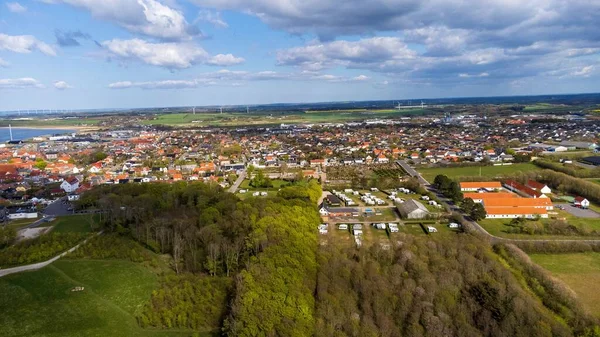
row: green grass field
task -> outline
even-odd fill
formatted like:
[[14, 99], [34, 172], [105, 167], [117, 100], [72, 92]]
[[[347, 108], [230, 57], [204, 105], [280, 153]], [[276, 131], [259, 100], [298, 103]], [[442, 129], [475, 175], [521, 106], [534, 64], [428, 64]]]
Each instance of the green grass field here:
[[600, 293], [593, 285], [600, 284], [600, 253], [590, 252], [586, 253], [550, 254], [534, 254], [530, 255], [532, 260], [552, 273], [552, 275], [563, 281], [576, 293], [583, 304], [595, 315], [600, 316]]
[[506, 166], [494, 166], [472, 167], [435, 168], [422, 168], [417, 170], [425, 179], [431, 183], [437, 175], [444, 174], [453, 179], [460, 179], [462, 177], [476, 177], [480, 176], [488, 180], [494, 178], [511, 175], [518, 172], [523, 172], [535, 170], [539, 170], [538, 167], [530, 163], [523, 163], [519, 164], [515, 164]]
[[143, 124], [150, 125], [185, 126], [231, 126], [254, 125], [277, 125], [283, 123], [293, 124], [298, 123], [329, 123], [349, 121], [361, 121], [366, 119], [381, 118], [389, 118], [405, 116], [418, 116], [427, 114], [432, 112], [430, 110], [417, 108], [417, 109], [400, 110], [392, 109], [371, 110], [354, 109], [335, 111], [314, 111], [285, 113], [287, 112], [257, 113], [252, 111], [248, 114], [244, 113], [236, 113], [226, 112], [222, 114], [218, 113], [182, 113], [160, 114], [153, 118], [143, 122]]
[[49, 224], [54, 226], [53, 232], [63, 233], [67, 232], [86, 233], [94, 231], [98, 228], [99, 218], [98, 216], [86, 215], [76, 215], [74, 216], [70, 216], [60, 217], [55, 220]]
[[239, 189], [245, 189], [251, 191], [262, 191], [275, 190], [275, 191], [279, 190], [282, 186], [283, 185], [290, 183], [286, 181], [281, 179], [272, 179], [273, 187], [269, 188], [255, 188], [250, 186], [250, 181], [249, 179], [245, 179], [240, 185]]
[[[149, 299], [152, 291], [158, 288], [157, 276], [145, 267], [128, 261], [110, 260], [60, 260], [49, 266], [37, 271], [10, 275], [0, 279], [0, 328], [2, 337], [15, 336], [188, 336], [192, 333], [188, 331], [165, 331], [141, 329], [137, 324], [135, 315]], [[83, 286], [86, 290], [79, 292], [71, 292], [74, 286]]]
[[[492, 235], [502, 237], [516, 239], [573, 239], [577, 240], [596, 239], [599, 237], [590, 235], [586, 236], [561, 235], [543, 234], [545, 235], [533, 234], [535, 235], [523, 234], [507, 233], [504, 231], [510, 228], [507, 224], [510, 223], [511, 219], [485, 219], [478, 222], [481, 225]], [[578, 218], [571, 215], [564, 211], [555, 210], [553, 212], [559, 213], [558, 217], [563, 218], [564, 217], [569, 224], [591, 231], [593, 230], [600, 231], [600, 218]], [[542, 224], [553, 220], [551, 219], [540, 219]]]

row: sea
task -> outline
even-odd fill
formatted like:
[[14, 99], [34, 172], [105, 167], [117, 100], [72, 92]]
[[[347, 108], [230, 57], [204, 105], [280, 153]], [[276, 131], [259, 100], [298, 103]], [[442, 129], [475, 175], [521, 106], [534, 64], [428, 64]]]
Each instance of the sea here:
[[[34, 137], [43, 136], [57, 135], [71, 133], [77, 132], [75, 130], [67, 129], [51, 129], [41, 128], [43, 129], [35, 128], [16, 128], [12, 127], [13, 140], [26, 140]], [[10, 140], [10, 133], [8, 127], [0, 127], [0, 143], [6, 142]]]

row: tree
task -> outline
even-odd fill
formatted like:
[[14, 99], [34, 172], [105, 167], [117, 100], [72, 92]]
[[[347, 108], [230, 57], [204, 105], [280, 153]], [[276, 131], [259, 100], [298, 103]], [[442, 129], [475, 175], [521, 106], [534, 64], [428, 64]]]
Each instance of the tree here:
[[476, 221], [478, 221], [486, 218], [487, 213], [483, 205], [479, 203], [476, 203], [474, 207], [470, 214], [471, 218]]
[[475, 207], [475, 202], [470, 198], [465, 198], [462, 203], [461, 205], [461, 209], [465, 214], [469, 214], [470, 215]]

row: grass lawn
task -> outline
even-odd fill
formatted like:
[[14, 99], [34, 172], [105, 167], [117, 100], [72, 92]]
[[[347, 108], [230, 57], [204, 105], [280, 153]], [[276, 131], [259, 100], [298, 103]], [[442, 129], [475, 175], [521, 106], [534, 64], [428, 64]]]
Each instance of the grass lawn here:
[[[489, 233], [496, 236], [514, 239], [573, 239], [575, 240], [598, 239], [598, 236], [583, 236], [561, 235], [554, 235], [550, 234], [546, 235], [536, 235], [507, 233], [503, 231], [510, 228], [508, 225], [512, 219], [485, 219], [478, 222], [489, 232]], [[568, 223], [581, 228], [585, 228], [589, 230], [595, 230], [600, 231], [600, 219], [591, 219], [577, 218], [569, 215], [565, 217]], [[552, 219], [540, 219], [541, 223], [551, 221]], [[559, 211], [559, 217], [565, 215], [567, 212]]]
[[513, 174], [517, 172], [523, 172], [535, 170], [539, 170], [539, 168], [533, 164], [529, 163], [522, 163], [505, 166], [494, 166], [472, 167], [461, 167], [439, 168], [422, 168], [417, 170], [426, 180], [432, 183], [435, 177], [440, 174], [446, 175], [451, 179], [460, 179], [462, 177], [475, 177], [480, 176], [481, 171], [481, 178], [490, 179]]
[[[142, 329], [136, 324], [135, 313], [149, 300], [152, 290], [159, 288], [156, 275], [141, 265], [126, 261], [112, 260], [60, 260], [41, 270], [10, 275], [0, 279], [0, 328], [4, 337], [9, 336], [190, 336], [190, 331], [167, 331]], [[79, 292], [71, 292], [74, 286], [83, 286], [86, 290]]]
[[12, 220], [8, 222], [7, 221], [7, 226], [15, 229], [16, 230], [22, 227], [30, 224], [38, 220], [40, 218], [37, 218], [33, 219], [24, 219]]
[[249, 179], [245, 179], [240, 185], [239, 189], [245, 189], [250, 191], [255, 190], [259, 191], [274, 190], [279, 190], [282, 186], [283, 185], [287, 184], [290, 182], [280, 179], [273, 179], [272, 181], [273, 187], [269, 188], [255, 188], [251, 186], [250, 185], [250, 181]]
[[59, 233], [72, 232], [81, 233], [85, 233], [92, 232], [92, 225], [94, 229], [98, 229], [99, 217], [98, 215], [92, 215], [86, 214], [84, 215], [79, 215], [59, 217], [55, 220], [49, 224], [54, 226], [53, 232]]
[[600, 293], [593, 285], [600, 284], [600, 253], [590, 252], [586, 253], [550, 254], [531, 254], [530, 256], [533, 261], [551, 272], [556, 277], [563, 281], [576, 293], [583, 304], [596, 316], [600, 316]]

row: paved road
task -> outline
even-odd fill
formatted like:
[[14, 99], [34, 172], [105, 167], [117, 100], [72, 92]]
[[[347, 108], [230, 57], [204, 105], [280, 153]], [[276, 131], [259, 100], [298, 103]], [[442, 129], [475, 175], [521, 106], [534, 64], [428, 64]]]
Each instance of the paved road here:
[[401, 166], [404, 171], [408, 173], [411, 177], [417, 178], [420, 183], [426, 186], [430, 183], [426, 180], [413, 168], [404, 160], [397, 160], [396, 163], [397, 165]]
[[73, 214], [73, 211], [69, 211], [68, 209], [69, 205], [62, 202], [63, 198], [60, 198], [46, 207], [43, 212], [44, 214], [52, 216], [61, 216]]
[[[37, 270], [43, 268], [59, 259], [69, 253], [75, 250], [87, 242], [90, 239], [88, 238], [70, 249], [58, 255], [53, 258], [46, 261], [33, 264], [4, 269], [0, 269], [0, 277], [12, 274], [26, 271]], [[95, 235], [103, 234], [100, 232]]]
[[246, 171], [242, 171], [238, 178], [235, 182], [228, 190], [228, 192], [232, 193], [236, 193], [237, 190], [243, 181], [246, 177], [247, 174]]

